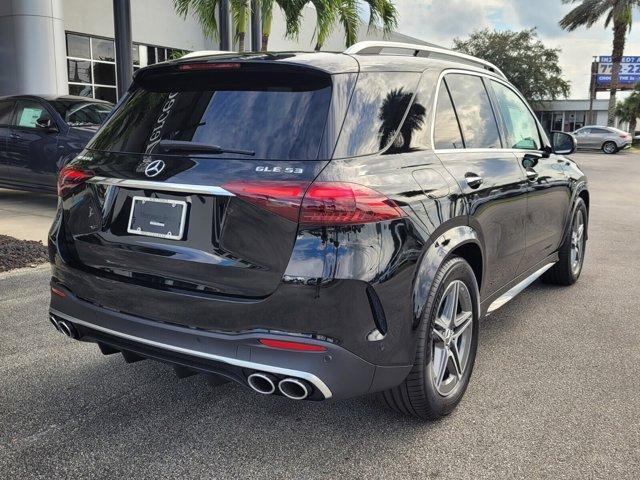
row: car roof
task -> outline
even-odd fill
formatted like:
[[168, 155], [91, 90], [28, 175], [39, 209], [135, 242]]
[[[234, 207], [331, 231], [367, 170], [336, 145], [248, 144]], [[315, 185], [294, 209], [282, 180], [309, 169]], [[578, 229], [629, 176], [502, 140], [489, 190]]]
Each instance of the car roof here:
[[111, 104], [111, 102], [106, 101], [89, 97], [69, 95], [36, 94], [23, 94], [19, 95], [15, 95], [7, 96], [0, 97], [0, 100], [25, 99], [36, 99], [48, 101], [66, 100], [67, 101], [80, 101], [96, 103]]
[[480, 71], [504, 80], [497, 72], [481, 68], [479, 63], [475, 65], [470, 62], [460, 54], [452, 51], [450, 55], [434, 53], [430, 56], [418, 56], [402, 54], [362, 54], [343, 52], [311, 52], [292, 51], [288, 52], [276, 52], [242, 53], [232, 52], [217, 54], [208, 54], [202, 51], [202, 55], [193, 54], [186, 58], [161, 63], [141, 69], [136, 73], [151, 69], [162, 68], [167, 66], [198, 62], [206, 63], [223, 62], [258, 63], [275, 63], [312, 68], [329, 74], [350, 73], [356, 73], [362, 71], [388, 71], [421, 72], [430, 68], [444, 69], [449, 68], [467, 69], [473, 71]]

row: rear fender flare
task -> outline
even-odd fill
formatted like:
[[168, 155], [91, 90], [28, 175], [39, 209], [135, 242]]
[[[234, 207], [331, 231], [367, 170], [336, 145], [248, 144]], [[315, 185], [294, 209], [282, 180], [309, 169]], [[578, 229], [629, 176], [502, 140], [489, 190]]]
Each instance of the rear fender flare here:
[[[439, 268], [442, 264], [451, 254], [456, 248], [469, 243], [474, 243], [483, 251], [478, 233], [472, 227], [464, 225], [452, 228], [443, 233], [426, 249], [421, 257], [414, 281], [412, 294], [413, 306], [413, 327], [416, 328], [419, 324], [422, 318], [432, 284], [435, 276]], [[477, 311], [481, 311], [479, 306]]]

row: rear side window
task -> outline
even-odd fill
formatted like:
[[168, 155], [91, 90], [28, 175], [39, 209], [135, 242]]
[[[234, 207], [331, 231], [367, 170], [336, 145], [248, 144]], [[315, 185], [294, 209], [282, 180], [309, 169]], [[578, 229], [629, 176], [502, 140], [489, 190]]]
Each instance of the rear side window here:
[[[411, 103], [420, 75], [416, 73], [402, 72], [366, 72], [359, 75], [349, 106], [334, 155], [335, 158], [341, 158], [365, 155], [376, 153], [386, 148], [394, 139], [407, 110]], [[397, 141], [408, 142], [402, 135]], [[422, 122], [422, 119], [414, 118], [411, 121]], [[424, 111], [420, 111], [415, 114], [424, 116]]]
[[30, 100], [17, 100], [16, 113], [13, 124], [20, 127], [31, 128], [36, 128], [36, 122], [41, 117], [50, 119], [50, 115], [41, 103]]
[[506, 128], [506, 148], [530, 150], [538, 150], [541, 148], [540, 137], [536, 122], [532, 114], [522, 100], [509, 88], [497, 82], [491, 81], [501, 115]]
[[436, 110], [434, 133], [435, 149], [455, 149], [464, 148], [464, 145], [458, 121], [447, 87], [446, 82], [443, 82], [440, 88]]
[[11, 122], [11, 116], [13, 108], [13, 101], [0, 101], [0, 125], [9, 125]]
[[[255, 158], [278, 160], [311, 160], [317, 157], [331, 99], [331, 82], [329, 76], [305, 75], [292, 73], [256, 72], [193, 72], [158, 75], [144, 81], [113, 114], [90, 143], [87, 148], [106, 151], [150, 154], [155, 152], [160, 140], [173, 140], [216, 145], [225, 149], [247, 150], [255, 152]], [[225, 157], [247, 158], [238, 154], [224, 153]]]
[[600, 134], [604, 135], [611, 134], [612, 132], [608, 130], [600, 128], [591, 128], [590, 133], [593, 134]]
[[482, 77], [462, 74], [448, 74], [445, 79], [457, 113], [464, 138], [466, 148], [501, 148], [500, 137], [496, 120]]

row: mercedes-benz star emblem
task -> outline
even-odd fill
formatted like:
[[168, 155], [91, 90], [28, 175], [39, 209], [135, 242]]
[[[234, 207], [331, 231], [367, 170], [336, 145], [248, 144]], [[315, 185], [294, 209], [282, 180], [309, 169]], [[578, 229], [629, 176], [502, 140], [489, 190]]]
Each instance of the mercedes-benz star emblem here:
[[165, 166], [165, 162], [161, 160], [155, 160], [147, 165], [144, 171], [147, 177], [154, 177], [160, 174], [164, 170]]

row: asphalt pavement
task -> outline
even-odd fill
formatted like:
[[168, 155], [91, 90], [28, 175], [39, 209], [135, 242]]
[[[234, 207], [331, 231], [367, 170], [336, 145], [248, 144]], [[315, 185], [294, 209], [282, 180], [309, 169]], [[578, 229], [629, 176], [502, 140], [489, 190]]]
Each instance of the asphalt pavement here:
[[47, 478], [386, 478], [576, 478], [640, 478], [640, 155], [628, 152], [613, 156], [582, 154], [574, 156], [591, 178], [590, 237], [583, 274], [577, 285], [565, 289], [536, 284], [482, 322], [476, 367], [464, 400], [451, 416], [439, 422], [421, 422], [389, 411], [375, 395], [340, 402], [308, 403], [258, 395], [233, 384], [210, 388], [200, 376], [177, 380], [169, 366], [148, 361], [127, 365], [119, 355], [102, 356], [95, 345], [73, 342], [55, 331], [47, 319], [49, 270], [47, 266], [0, 275], [0, 479]]

